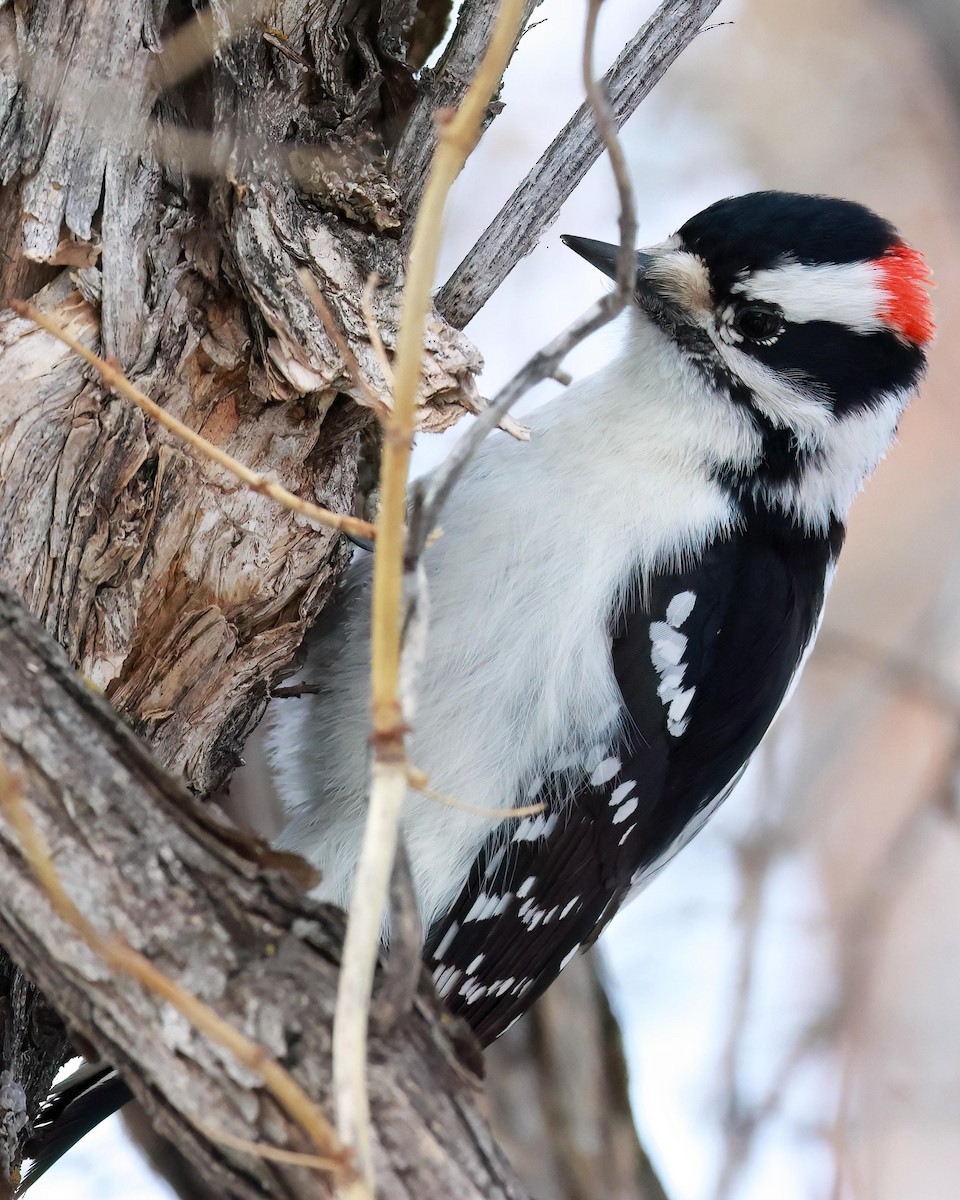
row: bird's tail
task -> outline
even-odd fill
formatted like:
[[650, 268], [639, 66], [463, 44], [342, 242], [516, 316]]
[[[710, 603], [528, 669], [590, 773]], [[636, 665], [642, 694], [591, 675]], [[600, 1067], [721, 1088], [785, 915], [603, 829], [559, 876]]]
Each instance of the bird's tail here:
[[133, 1098], [129, 1089], [114, 1069], [106, 1063], [98, 1062], [83, 1065], [52, 1089], [41, 1110], [25, 1148], [25, 1158], [30, 1161], [17, 1190], [17, 1196], [22, 1194], [85, 1135]]

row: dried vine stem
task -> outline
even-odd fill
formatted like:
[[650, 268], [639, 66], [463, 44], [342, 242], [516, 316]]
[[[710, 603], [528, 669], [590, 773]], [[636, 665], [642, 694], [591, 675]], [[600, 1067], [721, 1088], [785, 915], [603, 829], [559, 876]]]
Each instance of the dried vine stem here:
[[[344, 1149], [323, 1112], [266, 1049], [241, 1033], [195, 996], [155, 968], [147, 958], [116, 937], [106, 937], [95, 930], [68, 896], [39, 832], [25, 809], [20, 781], [0, 761], [0, 807], [17, 834], [24, 855], [55, 912], [110, 969], [129, 975], [152, 993], [164, 999], [206, 1037], [233, 1053], [237, 1060], [261, 1077], [264, 1086], [290, 1118], [305, 1131], [321, 1157], [308, 1156], [312, 1165], [353, 1177], [349, 1152]], [[218, 1134], [218, 1141], [228, 1141]]]
[[[602, 152], [606, 141], [597, 132], [589, 100], [577, 110], [502, 208], [434, 299], [437, 310], [454, 326], [462, 329], [493, 295], [516, 264], [532, 251], [556, 218], [561, 206]], [[617, 129], [621, 127], [686, 46], [692, 42], [707, 19], [719, 4], [719, 0], [666, 0], [626, 46], [601, 82]]]
[[9, 307], [20, 316], [33, 322], [65, 344], [97, 370], [106, 386], [131, 401], [175, 436], [243, 482], [250, 490], [267, 497], [289, 510], [322, 525], [354, 536], [370, 538], [375, 536], [374, 525], [351, 516], [337, 514], [296, 496], [280, 485], [251, 470], [170, 414], [134, 386], [114, 363], [97, 356], [57, 323], [30, 303], [11, 300]]
[[603, 297], [566, 330], [530, 359], [481, 413], [470, 429], [454, 446], [450, 454], [440, 467], [417, 492], [414, 499], [408, 555], [414, 561], [421, 554], [437, 522], [442, 508], [463, 471], [489, 433], [500, 424], [512, 405], [535, 384], [556, 374], [563, 359], [576, 345], [619, 314], [631, 300], [635, 271], [636, 209], [625, 157], [619, 141], [616, 118], [607, 101], [603, 85], [595, 83], [592, 67], [597, 19], [603, 0], [589, 0], [582, 61], [585, 87], [600, 143], [607, 148], [620, 203], [620, 244], [617, 257], [616, 290]]
[[485, 109], [501, 79], [517, 38], [525, 7], [524, 0], [503, 0], [490, 43], [458, 111], [438, 125], [438, 144], [415, 225], [395, 361], [393, 407], [386, 425], [380, 484], [380, 508], [373, 573], [372, 659], [371, 682], [374, 757], [369, 808], [348, 917], [333, 1033], [333, 1083], [338, 1133], [345, 1144], [355, 1148], [362, 1179], [350, 1187], [349, 1196], [372, 1197], [374, 1193], [369, 1104], [366, 1077], [367, 1037], [370, 998], [407, 780], [400, 674], [407, 484], [425, 327], [435, 273], [443, 211], [449, 190], [480, 136]]
[[230, 1134], [214, 1128], [202, 1121], [187, 1114], [189, 1119], [198, 1132], [210, 1141], [267, 1161], [296, 1166], [302, 1166], [312, 1170], [331, 1171], [340, 1170], [342, 1164], [333, 1159], [263, 1144]]

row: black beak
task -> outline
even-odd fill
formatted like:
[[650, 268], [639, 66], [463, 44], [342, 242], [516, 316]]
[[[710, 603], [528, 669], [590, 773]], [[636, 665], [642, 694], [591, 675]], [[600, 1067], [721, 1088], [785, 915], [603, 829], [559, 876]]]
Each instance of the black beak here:
[[[634, 283], [634, 297], [640, 309], [666, 330], [675, 334], [677, 329], [690, 324], [690, 317], [674, 299], [664, 294], [663, 279], [652, 269], [659, 263], [663, 267], [663, 257], [638, 250], [636, 254], [636, 273]], [[610, 278], [616, 279], [618, 246], [591, 239], [562, 234], [561, 241]]]
[[[561, 241], [608, 277], [616, 279], [618, 246], [591, 239], [568, 235], [561, 235]], [[654, 257], [641, 251], [636, 253], [637, 265], [637, 280], [639, 284], [654, 261]]]

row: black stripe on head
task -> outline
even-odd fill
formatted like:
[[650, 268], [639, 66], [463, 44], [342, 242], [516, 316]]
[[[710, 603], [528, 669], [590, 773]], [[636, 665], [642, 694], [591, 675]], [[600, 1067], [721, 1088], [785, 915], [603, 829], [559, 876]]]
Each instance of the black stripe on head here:
[[857, 262], [877, 259], [900, 238], [892, 225], [862, 205], [842, 199], [773, 191], [763, 191], [725, 199], [706, 208], [681, 227], [679, 234], [685, 247], [700, 256], [708, 267], [716, 296], [725, 295], [741, 274], [772, 267], [787, 257], [804, 264]]
[[823, 398], [839, 416], [866, 408], [896, 390], [913, 390], [924, 371], [925, 358], [921, 349], [889, 332], [858, 333], [840, 324], [824, 321], [810, 321], [803, 323], [788, 323], [773, 345], [745, 344], [740, 348], [771, 370], [784, 374], [798, 372], [816, 388], [822, 389]]

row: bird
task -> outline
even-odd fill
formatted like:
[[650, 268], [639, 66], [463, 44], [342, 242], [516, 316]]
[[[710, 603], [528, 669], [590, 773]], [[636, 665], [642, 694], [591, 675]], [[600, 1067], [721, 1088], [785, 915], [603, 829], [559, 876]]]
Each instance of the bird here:
[[[926, 263], [889, 223], [858, 203], [829, 197], [767, 191], [720, 200], [686, 222], [674, 236], [637, 254], [634, 300], [619, 355], [531, 416], [529, 442], [492, 436], [471, 462], [441, 518], [441, 535], [424, 556], [431, 617], [407, 750], [434, 790], [463, 802], [458, 812], [411, 791], [401, 829], [426, 935], [425, 957], [440, 995], [486, 1045], [516, 1020], [599, 929], [693, 837], [733, 787], [795, 684], [815, 638], [854, 496], [894, 440], [899, 418], [920, 380], [933, 327]], [[368, 784], [369, 556], [354, 565], [339, 599], [310, 637], [306, 669], [319, 691], [276, 711], [270, 752], [280, 794], [294, 811], [279, 843], [310, 858], [323, 874], [318, 896], [346, 907], [363, 828]], [[608, 277], [616, 277], [618, 246], [570, 235], [563, 242]], [[478, 819], [469, 808], [497, 809], [501, 819]], [[539, 805], [540, 813], [511, 817], [516, 807]]]
[[[526, 419], [529, 441], [492, 434], [469, 463], [423, 556], [430, 619], [407, 742], [409, 759], [456, 808], [411, 789], [401, 831], [425, 936], [423, 955], [441, 999], [485, 1047], [517, 1020], [583, 946], [690, 841], [733, 788], [797, 682], [815, 640], [854, 497], [895, 440], [898, 422], [922, 377], [934, 329], [928, 265], [889, 222], [857, 202], [825, 196], [763, 190], [720, 200], [686, 221], [674, 235], [637, 253], [635, 284], [619, 353]], [[275, 784], [291, 814], [277, 844], [306, 856], [321, 873], [315, 896], [346, 908], [366, 815], [369, 768], [370, 555], [358, 554], [307, 640], [302, 674], [315, 682], [311, 693], [273, 705], [268, 743]], [[88, 1126], [130, 1095], [110, 1067], [88, 1067], [58, 1088], [28, 1147], [34, 1179]], [[617, 275], [618, 246], [567, 235], [564, 244], [611, 279]]]

